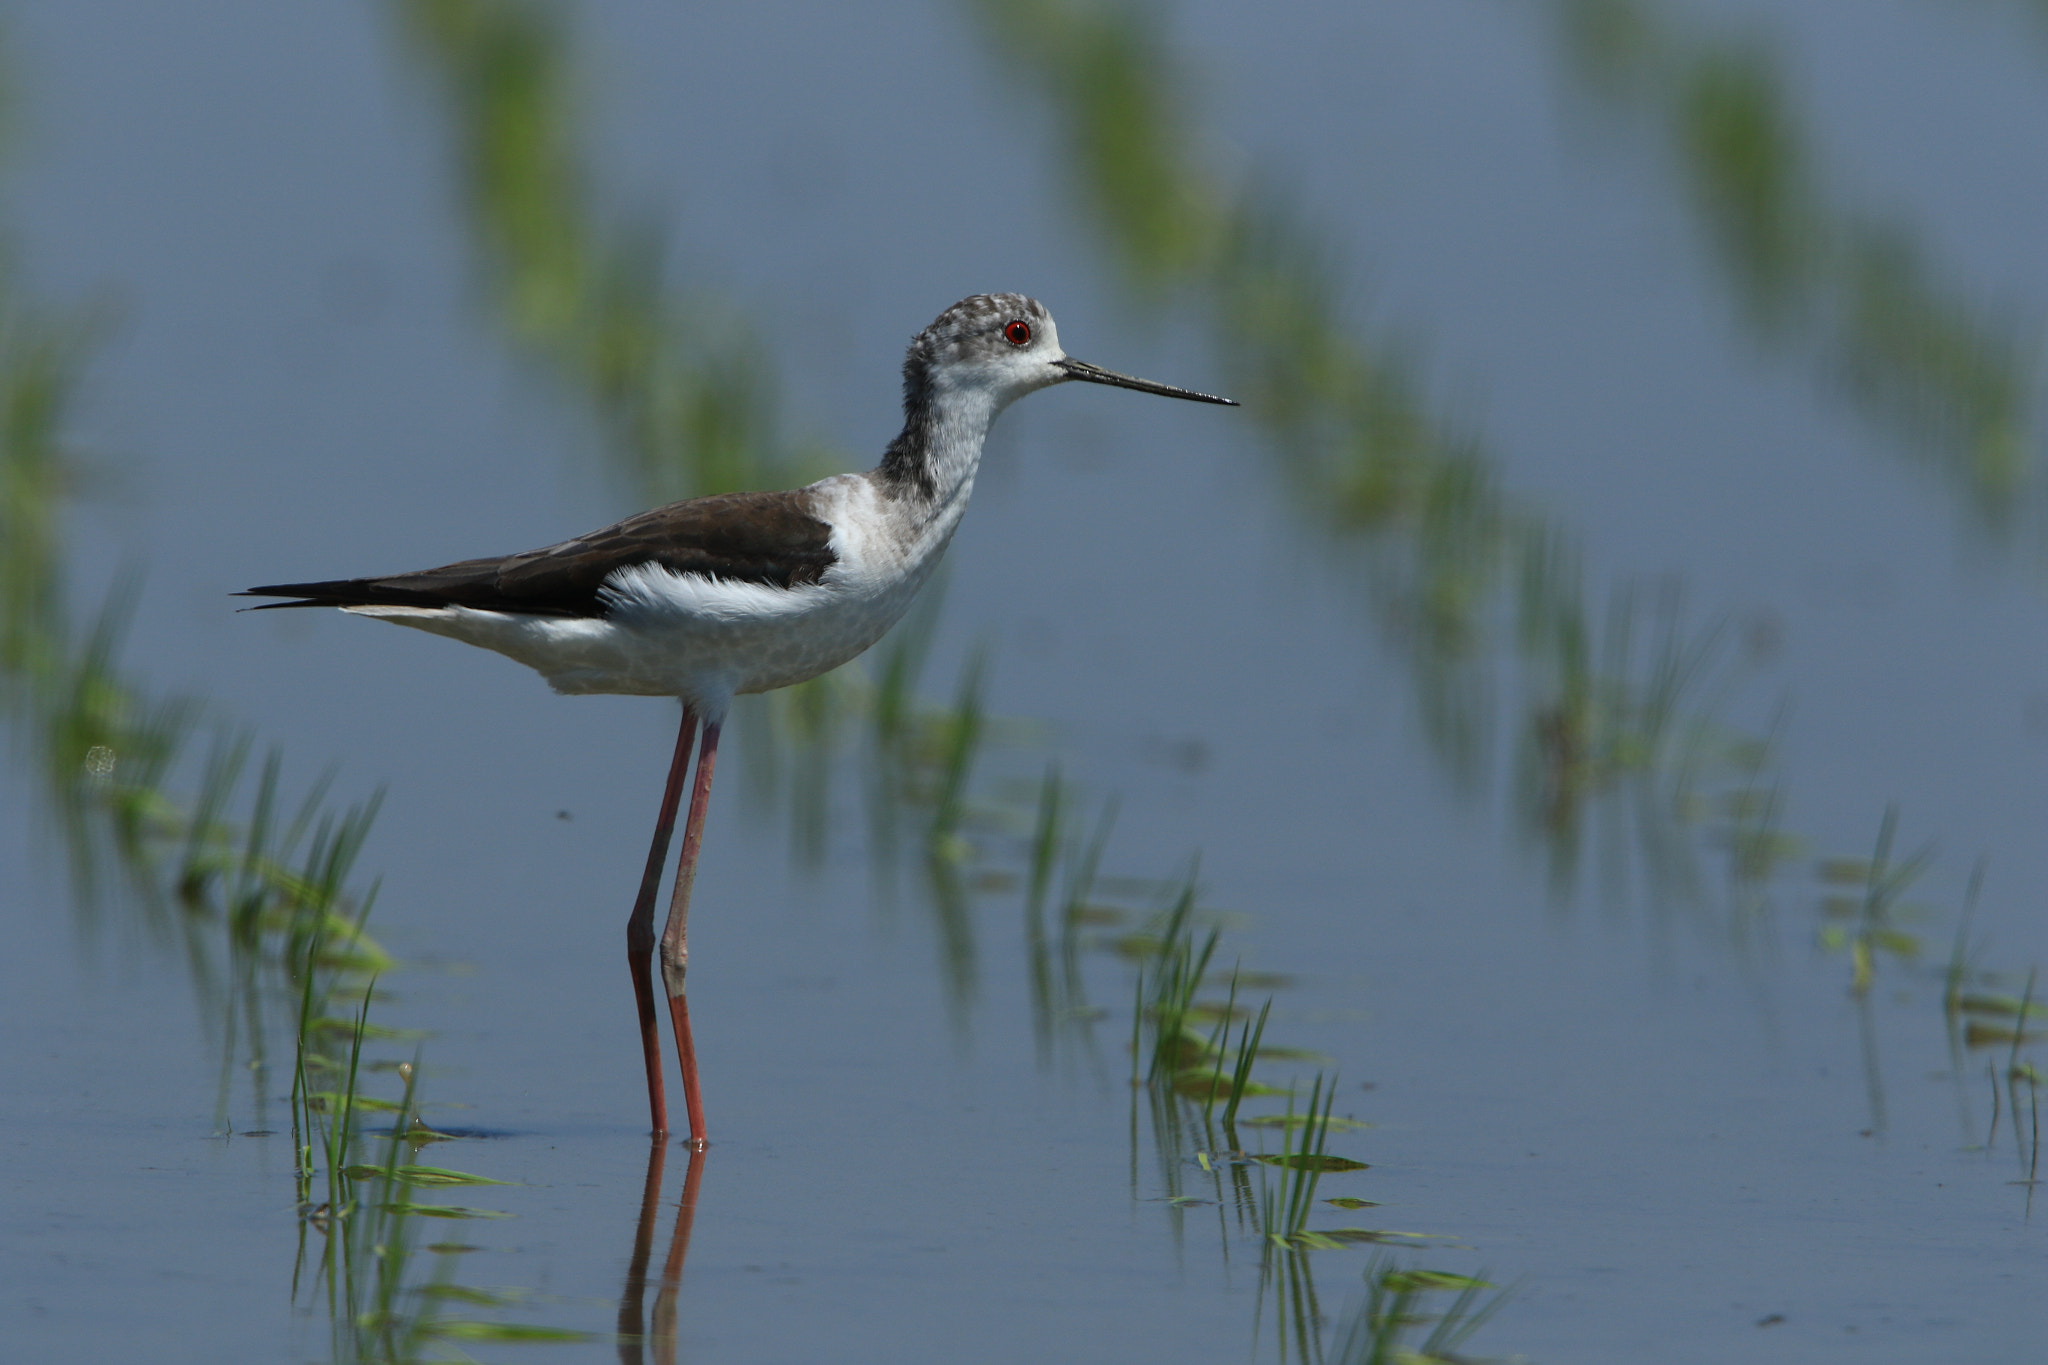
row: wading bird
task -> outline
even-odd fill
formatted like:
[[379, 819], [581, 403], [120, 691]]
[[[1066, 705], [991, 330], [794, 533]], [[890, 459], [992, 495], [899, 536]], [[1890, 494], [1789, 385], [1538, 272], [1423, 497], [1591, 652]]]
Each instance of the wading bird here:
[[558, 693], [679, 697], [684, 708], [652, 844], [626, 934], [654, 1133], [667, 1133], [667, 1115], [652, 976], [654, 904], [698, 730], [702, 733], [678, 866], [659, 953], [693, 1145], [707, 1140], [685, 994], [688, 908], [722, 725], [733, 697], [797, 684], [843, 664], [871, 646], [900, 618], [937, 563], [966, 508], [989, 427], [1006, 405], [1038, 389], [1077, 380], [1235, 407], [1230, 400], [1120, 374], [1065, 355], [1044, 306], [1020, 294], [975, 295], [950, 307], [912, 340], [903, 367], [904, 426], [871, 472], [833, 476], [797, 490], [716, 495], [679, 501], [547, 548], [392, 576], [263, 586], [238, 595], [292, 598], [260, 608], [331, 607], [443, 635], [499, 652], [538, 671]]

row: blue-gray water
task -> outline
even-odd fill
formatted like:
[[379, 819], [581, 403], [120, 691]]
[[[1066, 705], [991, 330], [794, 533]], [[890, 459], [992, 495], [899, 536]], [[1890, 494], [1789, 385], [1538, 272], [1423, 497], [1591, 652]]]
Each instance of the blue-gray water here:
[[[1318, 534], [1256, 417], [1097, 389], [1040, 394], [1004, 416], [956, 546], [926, 690], [942, 699], [969, 651], [987, 645], [990, 712], [1026, 725], [1012, 767], [1056, 759], [1093, 799], [1121, 799], [1109, 871], [1170, 878], [1192, 857], [1247, 969], [1285, 973], [1271, 1035], [1331, 1057], [1345, 1112], [1376, 1125], [1332, 1140], [1373, 1167], [1323, 1187], [1383, 1204], [1354, 1219], [1437, 1238], [1408, 1259], [1520, 1287], [1466, 1350], [1542, 1361], [2035, 1359], [2044, 1250], [2006, 1122], [1988, 1153], [1991, 1050], [1952, 1085], [1938, 978], [1973, 861], [1989, 859], [1972, 935], [2009, 994], [2047, 954], [2048, 667], [2038, 486], [1984, 495], [1935, 428], [1895, 418], [1917, 370], [1871, 361], [1838, 276], [1777, 285], [1775, 320], [1690, 174], [1660, 69], [1604, 101], [1567, 46], [1568, 5], [1149, 9], [1212, 178], [1260, 185], [1308, 224], [1361, 343], [1400, 351], [1426, 410], [1474, 441], [1506, 494], [1578, 540], [1595, 616], [1618, 590], [1681, 583], [1689, 629], [1727, 621], [1730, 658], [1757, 646], [1721, 720], [1774, 738], [1785, 830], [1803, 846], [1765, 885], [1763, 927], [1732, 943], [1730, 892], [1710, 852], [1694, 899], [1606, 870], [1599, 837], [1562, 890], [1514, 799], [1515, 665], [1485, 662], [1500, 707], [1477, 774], [1459, 777], [1424, 737], [1411, 639], [1376, 606], [1371, 569]], [[465, 1228], [464, 1282], [529, 1291], [528, 1320], [610, 1333], [640, 1205], [644, 1111], [619, 946], [674, 719], [664, 703], [559, 698], [503, 659], [339, 616], [237, 616], [225, 594], [252, 583], [393, 570], [548, 543], [633, 509], [583, 410], [495, 321], [451, 169], [447, 109], [390, 7], [15, 5], [6, 17], [14, 142], [0, 205], [34, 296], [102, 311], [71, 434], [101, 476], [70, 525], [76, 597], [89, 604], [124, 562], [147, 574], [125, 660], [282, 746], [301, 777], [338, 759], [345, 791], [390, 790], [364, 863], [384, 878], [372, 924], [404, 962], [377, 1017], [424, 1030], [429, 1119], [500, 1134], [429, 1158], [519, 1183], [472, 1198], [517, 1217]], [[979, 994], [957, 1020], [916, 876], [878, 892], [856, 780], [842, 784], [822, 866], [801, 866], [775, 803], [749, 797], [745, 743], [723, 770], [696, 898], [693, 998], [713, 1132], [678, 1308], [680, 1354], [701, 1361], [1238, 1359], [1276, 1351], [1255, 1238], [1168, 1205], [1148, 1139], [1131, 1151], [1127, 979], [1096, 959], [1100, 1065], [1037, 1062], [1015, 892], [977, 896]], [[870, 461], [893, 431], [901, 342], [963, 293], [1020, 288], [1046, 301], [1075, 355], [1162, 380], [1229, 392], [1231, 338], [1198, 299], [1138, 295], [1087, 204], [1058, 112], [966, 6], [675, 8], [617, 2], [563, 10], [594, 197], [605, 213], [666, 223], [673, 279], [765, 338], [785, 431]], [[0, 1327], [19, 1359], [316, 1359], [329, 1349], [320, 1305], [290, 1296], [295, 1219], [287, 1139], [216, 1136], [217, 1042], [180, 967], [109, 911], [85, 948], [34, 778], [5, 776], [4, 1143]], [[1627, 5], [1681, 66], [1719, 44], [1770, 76], [1801, 139], [1795, 235], [1886, 233], [1943, 305], [2009, 343], [2023, 469], [2042, 464], [2048, 30], [2037, 5]], [[1866, 856], [1892, 803], [1904, 850], [1935, 840], [1920, 964], [1881, 959], [1868, 997], [1882, 1108], [1873, 1101], [1847, 954], [1823, 951], [1816, 858]], [[1364, 1251], [1313, 1254], [1325, 1315], [1356, 1297]], [[598, 1342], [473, 1348], [482, 1358], [608, 1358]]]

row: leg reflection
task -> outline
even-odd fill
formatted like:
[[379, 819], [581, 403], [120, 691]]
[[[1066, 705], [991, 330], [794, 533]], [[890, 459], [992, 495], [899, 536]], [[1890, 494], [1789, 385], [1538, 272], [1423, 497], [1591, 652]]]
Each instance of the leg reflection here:
[[676, 1358], [676, 1324], [678, 1291], [689, 1242], [706, 1153], [699, 1149], [688, 1154], [682, 1195], [656, 1291], [651, 1324], [644, 1315], [645, 1297], [668, 1144], [657, 1139], [651, 1147], [631, 1256], [617, 1316], [617, 1340], [621, 1365], [645, 1365], [649, 1346], [655, 1365], [673, 1365]]

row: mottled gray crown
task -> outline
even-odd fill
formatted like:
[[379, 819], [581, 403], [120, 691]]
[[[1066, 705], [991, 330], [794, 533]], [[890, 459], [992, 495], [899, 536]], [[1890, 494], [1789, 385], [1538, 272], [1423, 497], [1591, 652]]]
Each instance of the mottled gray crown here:
[[1014, 348], [1002, 337], [1002, 329], [1010, 320], [1025, 319], [1037, 333], [1050, 320], [1048, 311], [1035, 299], [1015, 293], [973, 295], [949, 307], [913, 339], [905, 360], [904, 375], [907, 396], [922, 387], [932, 367], [981, 355], [996, 354]]

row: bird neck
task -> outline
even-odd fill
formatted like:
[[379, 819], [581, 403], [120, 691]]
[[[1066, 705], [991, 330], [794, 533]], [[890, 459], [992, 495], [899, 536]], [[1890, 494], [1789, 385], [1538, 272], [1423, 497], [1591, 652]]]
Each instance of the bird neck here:
[[916, 508], [924, 517], [956, 520], [971, 492], [988, 429], [1007, 402], [982, 385], [943, 385], [933, 383], [927, 374], [906, 373], [903, 429], [889, 445], [875, 474], [891, 498]]

